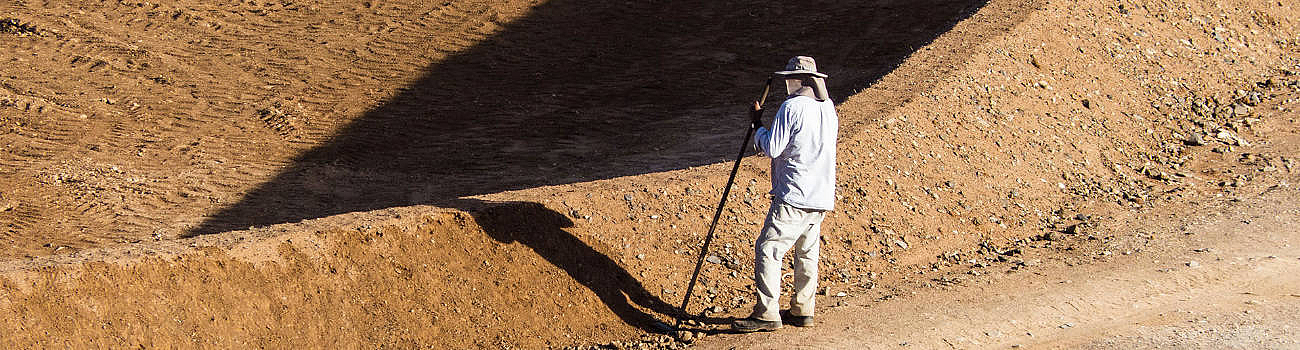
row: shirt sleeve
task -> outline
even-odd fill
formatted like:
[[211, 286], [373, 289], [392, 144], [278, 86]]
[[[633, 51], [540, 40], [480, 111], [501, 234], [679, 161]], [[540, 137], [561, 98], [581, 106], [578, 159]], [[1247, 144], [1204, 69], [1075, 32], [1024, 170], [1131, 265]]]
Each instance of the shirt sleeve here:
[[761, 127], [755, 132], [755, 145], [761, 152], [773, 158], [776, 158], [782, 155], [789, 144], [791, 136], [793, 133], [795, 118], [786, 104], [782, 104], [774, 116], [771, 128]]

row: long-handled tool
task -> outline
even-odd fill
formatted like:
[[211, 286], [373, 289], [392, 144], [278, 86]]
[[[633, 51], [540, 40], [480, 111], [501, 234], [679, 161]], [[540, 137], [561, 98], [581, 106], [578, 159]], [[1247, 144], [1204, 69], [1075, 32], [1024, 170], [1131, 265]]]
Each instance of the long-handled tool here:
[[[706, 238], [700, 251], [698, 259], [691, 279], [686, 290], [685, 295], [681, 308], [682, 312], [686, 312], [687, 306], [707, 255], [708, 249], [714, 237], [716, 226], [722, 213], [739, 168], [740, 164], [748, 150], [750, 142], [757, 126], [751, 125], [747, 130], [737, 158], [734, 164], [711, 223]], [[770, 90], [772, 78], [768, 78], [764, 86], [763, 92], [759, 102], [760, 107], [764, 104]], [[679, 328], [682, 320], [678, 319], [674, 328]]]

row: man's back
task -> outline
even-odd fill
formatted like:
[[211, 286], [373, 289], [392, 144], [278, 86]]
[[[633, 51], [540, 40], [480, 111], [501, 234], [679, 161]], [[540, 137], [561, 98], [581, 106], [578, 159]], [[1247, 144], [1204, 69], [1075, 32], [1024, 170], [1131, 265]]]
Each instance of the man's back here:
[[783, 202], [799, 208], [815, 210], [832, 210], [834, 205], [835, 179], [835, 160], [838, 120], [833, 102], [829, 99], [822, 101], [806, 96], [796, 96], [786, 100], [777, 111], [770, 129], [765, 128], [758, 130], [756, 142], [762, 151], [772, 157], [772, 194]]

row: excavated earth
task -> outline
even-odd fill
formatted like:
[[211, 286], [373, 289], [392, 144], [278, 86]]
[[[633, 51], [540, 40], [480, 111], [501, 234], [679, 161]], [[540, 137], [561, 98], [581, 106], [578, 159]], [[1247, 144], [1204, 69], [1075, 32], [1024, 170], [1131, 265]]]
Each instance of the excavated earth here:
[[[828, 74], [841, 118], [837, 207], [824, 224], [821, 308], [842, 307], [844, 293], [885, 299], [937, 282], [921, 274], [998, 263], [1032, 269], [1020, 253], [1053, 245], [1052, 258], [1078, 262], [1132, 234], [1111, 221], [1231, 199], [1250, 188], [1300, 173], [1300, 149], [1279, 141], [1295, 135], [1300, 104], [1300, 11], [1288, 1], [890, 0], [844, 3], [528, 0], [458, 1], [110, 1], [16, 0], [0, 7], [0, 244], [0, 343], [8, 347], [406, 348], [683, 347], [748, 311], [751, 242], [768, 207], [768, 164], [760, 157], [745, 158], [689, 310], [678, 309], [746, 122], [742, 112], [769, 73], [795, 54], [813, 55]], [[688, 331], [667, 332], [664, 326], [689, 313]]]

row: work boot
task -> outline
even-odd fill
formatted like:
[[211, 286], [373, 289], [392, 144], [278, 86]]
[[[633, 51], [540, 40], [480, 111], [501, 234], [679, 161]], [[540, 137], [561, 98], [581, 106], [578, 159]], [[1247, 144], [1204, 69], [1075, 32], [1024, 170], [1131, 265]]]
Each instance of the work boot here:
[[792, 325], [798, 327], [811, 327], [815, 325], [813, 316], [797, 316], [793, 315], [787, 310], [781, 312], [781, 316], [783, 323]]
[[781, 328], [782, 325], [780, 321], [766, 321], [757, 319], [752, 317], [750, 318], [738, 319], [732, 322], [733, 330], [739, 333], [747, 333], [759, 331], [773, 331]]

